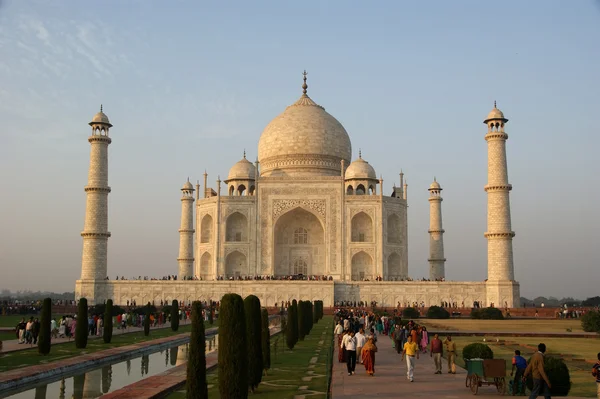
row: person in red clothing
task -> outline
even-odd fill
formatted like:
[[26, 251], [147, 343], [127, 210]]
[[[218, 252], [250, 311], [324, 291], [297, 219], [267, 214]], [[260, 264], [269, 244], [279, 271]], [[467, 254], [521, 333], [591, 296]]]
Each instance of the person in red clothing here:
[[442, 374], [442, 365], [443, 347], [443, 343], [439, 338], [438, 334], [435, 334], [430, 346], [431, 346], [430, 351], [430, 357], [433, 357], [435, 365], [436, 370], [434, 374]]

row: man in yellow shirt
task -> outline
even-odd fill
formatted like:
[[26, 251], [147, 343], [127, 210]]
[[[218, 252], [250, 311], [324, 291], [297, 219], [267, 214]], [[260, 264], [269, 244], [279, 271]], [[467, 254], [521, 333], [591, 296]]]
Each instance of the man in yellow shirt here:
[[455, 360], [456, 344], [452, 339], [450, 335], [449, 334], [444, 342], [445, 347], [446, 346], [447, 359], [448, 365], [448, 373], [456, 374], [455, 373], [456, 368], [455, 364]]
[[412, 341], [412, 336], [408, 335], [407, 341], [404, 345], [402, 355], [402, 361], [406, 356], [407, 372], [407, 377], [412, 383], [414, 380], [415, 355], [418, 360], [419, 356], [419, 352], [417, 343]]

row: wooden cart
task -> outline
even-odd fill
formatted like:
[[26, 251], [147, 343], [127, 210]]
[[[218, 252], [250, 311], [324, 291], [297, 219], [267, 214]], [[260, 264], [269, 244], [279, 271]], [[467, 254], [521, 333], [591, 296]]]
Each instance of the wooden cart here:
[[467, 368], [466, 387], [470, 388], [471, 391], [475, 396], [478, 392], [479, 388], [485, 384], [486, 386], [494, 385], [500, 394], [504, 395], [506, 390], [506, 383], [505, 379], [506, 373], [506, 360], [502, 359], [465, 359]]

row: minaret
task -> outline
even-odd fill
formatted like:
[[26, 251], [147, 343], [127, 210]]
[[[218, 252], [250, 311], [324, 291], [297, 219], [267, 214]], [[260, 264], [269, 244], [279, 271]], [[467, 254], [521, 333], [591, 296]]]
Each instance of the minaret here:
[[442, 189], [440, 185], [434, 177], [434, 181], [430, 186], [428, 190], [430, 193], [429, 201], [430, 205], [430, 226], [428, 232], [430, 235], [430, 253], [428, 261], [430, 264], [430, 280], [434, 281], [445, 277], [445, 264], [443, 240], [442, 216], [441, 203], [443, 200], [441, 196]]
[[[101, 105], [100, 110], [93, 118], [89, 124], [92, 128], [92, 133], [88, 140], [91, 145], [90, 162], [88, 177], [88, 183], [85, 187], [86, 197], [86, 212], [83, 232], [80, 234], [83, 238], [83, 246], [81, 280], [105, 280], [107, 276], [107, 242], [111, 234], [108, 230], [108, 195], [111, 190], [108, 184], [108, 146], [111, 142], [109, 135], [109, 130], [112, 126], [108, 118], [104, 113]], [[88, 298], [89, 302], [94, 304], [94, 298]]]
[[[487, 216], [487, 231], [484, 235], [488, 241], [488, 281], [514, 281], [512, 239], [515, 235], [511, 228], [509, 193], [513, 187], [508, 183], [506, 152], [506, 141], [508, 137], [504, 130], [505, 125], [508, 121], [494, 103], [494, 107], [484, 122], [489, 127], [485, 139], [488, 144], [488, 184], [484, 187], [488, 197]], [[504, 306], [496, 299], [495, 306]]]
[[194, 260], [193, 251], [193, 235], [195, 231], [193, 227], [193, 216], [194, 190], [193, 186], [188, 180], [181, 189], [182, 193], [181, 203], [182, 202], [181, 224], [179, 229], [180, 237], [179, 255], [177, 260], [179, 265], [178, 279], [182, 280], [193, 276], [193, 264]]

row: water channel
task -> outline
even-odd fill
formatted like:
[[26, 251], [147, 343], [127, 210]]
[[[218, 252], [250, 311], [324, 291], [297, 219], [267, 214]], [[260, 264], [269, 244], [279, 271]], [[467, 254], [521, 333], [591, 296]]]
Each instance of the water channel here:
[[[188, 357], [189, 344], [175, 346], [152, 353], [143, 355], [136, 355], [129, 359], [106, 365], [67, 377], [61, 376], [57, 380], [20, 388], [12, 392], [0, 394], [0, 398], [23, 399], [52, 399], [56, 398], [63, 399], [80, 399], [97, 398], [109, 392], [114, 391], [151, 376], [156, 375], [186, 362]], [[213, 335], [206, 338], [206, 353], [216, 350], [218, 343], [218, 335]]]

